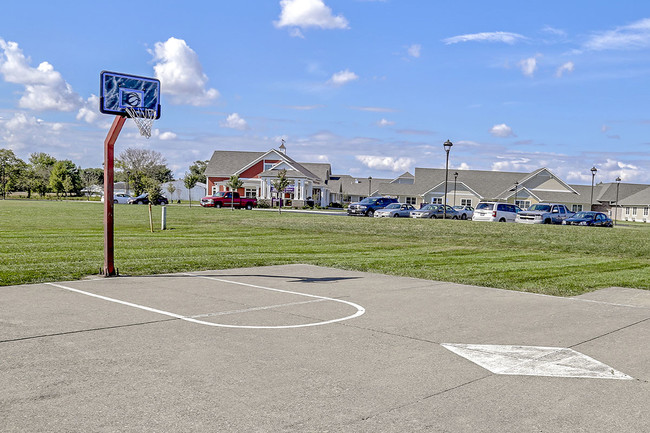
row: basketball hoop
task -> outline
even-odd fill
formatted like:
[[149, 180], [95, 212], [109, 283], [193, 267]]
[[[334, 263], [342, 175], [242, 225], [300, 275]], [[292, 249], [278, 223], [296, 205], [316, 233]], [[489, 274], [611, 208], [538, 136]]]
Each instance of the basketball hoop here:
[[137, 126], [142, 136], [146, 137], [147, 139], [151, 137], [152, 126], [157, 114], [156, 110], [150, 109], [146, 109], [130, 107], [125, 107], [124, 109], [128, 116], [133, 119]]

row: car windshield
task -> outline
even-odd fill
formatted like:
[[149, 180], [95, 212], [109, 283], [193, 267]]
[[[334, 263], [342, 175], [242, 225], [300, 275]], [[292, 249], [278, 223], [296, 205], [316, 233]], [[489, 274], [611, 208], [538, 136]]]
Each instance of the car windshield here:
[[398, 203], [394, 203], [385, 207], [385, 209], [400, 209], [401, 205]]
[[528, 208], [528, 211], [535, 211], [550, 212], [551, 210], [551, 206], [547, 204], [534, 204]]
[[378, 200], [378, 198], [371, 198], [369, 197], [364, 199], [359, 202], [361, 204], [375, 204]]
[[592, 214], [585, 212], [578, 212], [572, 217], [578, 219], [582, 219], [593, 220], [594, 216], [594, 214]]
[[420, 209], [423, 210], [435, 210], [437, 207], [437, 205], [431, 204], [427, 204]]
[[493, 204], [491, 203], [479, 203], [476, 208], [478, 210], [492, 209], [493, 208]]
[[226, 193], [227, 192], [216, 192], [218, 193], [214, 194], [214, 197], [224, 197]]

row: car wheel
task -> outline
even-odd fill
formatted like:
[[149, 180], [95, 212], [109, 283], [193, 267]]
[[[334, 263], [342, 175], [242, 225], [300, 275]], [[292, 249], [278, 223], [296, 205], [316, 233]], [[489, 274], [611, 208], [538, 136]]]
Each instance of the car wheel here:
[[544, 224], [551, 224], [552, 220], [551, 222], [551, 219], [546, 219], [544, 222]]
[[118, 204], [118, 200], [116, 199], [114, 199], [113, 203], [116, 204]]
[[252, 203], [247, 203], [246, 205], [246, 209], [248, 210], [252, 210], [253, 206]]
[[457, 214], [456, 216], [455, 214], [452, 218], [453, 220], [457, 220], [458, 218]]
[[395, 218], [399, 217], [399, 214], [396, 213], [392, 216]]
[[437, 219], [438, 217], [434, 214], [432, 214], [430, 218], [433, 219]]
[[214, 207], [217, 208], [222, 208], [222, 204], [221, 202], [217, 202]]
[[507, 222], [505, 218], [502, 218], [498, 221], [501, 222]]
[[375, 214], [374, 210], [370, 209], [372, 210], [370, 210], [366, 212], [366, 216], [370, 217], [374, 217], [374, 212]]
[[467, 219], [467, 215], [466, 214], [462, 214], [461, 216], [461, 220], [465, 220]]

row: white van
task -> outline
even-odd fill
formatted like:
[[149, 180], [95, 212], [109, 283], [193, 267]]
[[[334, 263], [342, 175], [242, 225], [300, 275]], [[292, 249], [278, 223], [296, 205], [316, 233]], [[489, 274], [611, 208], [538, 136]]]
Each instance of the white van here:
[[514, 222], [517, 214], [523, 210], [514, 204], [497, 202], [480, 202], [475, 208], [471, 221], [509, 222]]

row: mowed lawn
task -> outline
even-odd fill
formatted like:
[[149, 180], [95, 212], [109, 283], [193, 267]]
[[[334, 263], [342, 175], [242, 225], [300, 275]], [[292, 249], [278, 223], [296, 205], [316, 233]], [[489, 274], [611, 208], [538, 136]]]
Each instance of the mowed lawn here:
[[[143, 275], [187, 271], [296, 263], [305, 263], [353, 270], [366, 271], [556, 295], [575, 295], [598, 288], [614, 286], [650, 289], [650, 224], [628, 224], [614, 229], [567, 226], [541, 226], [463, 221], [358, 218], [257, 210], [204, 209], [199, 206], [171, 205], [167, 207], [167, 231], [160, 230], [161, 207], [154, 207], [154, 234], [149, 231], [148, 206], [115, 205], [115, 263], [121, 275]], [[100, 203], [53, 201], [0, 200], [0, 285], [72, 280], [98, 274], [103, 265], [103, 207]]]

